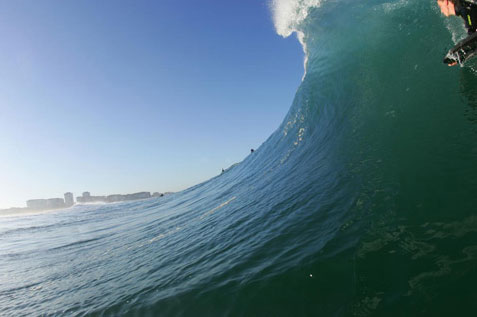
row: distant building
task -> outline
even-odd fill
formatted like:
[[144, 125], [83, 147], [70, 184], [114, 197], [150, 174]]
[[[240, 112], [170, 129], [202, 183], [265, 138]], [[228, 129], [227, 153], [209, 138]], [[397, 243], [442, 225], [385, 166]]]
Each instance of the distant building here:
[[74, 197], [72, 193], [70, 192], [68, 192], [64, 194], [64, 198], [65, 204], [68, 208], [69, 207], [74, 205]]
[[31, 199], [33, 200], [28, 200], [26, 203], [28, 208], [31, 209], [38, 210], [47, 209], [48, 204], [46, 199]]
[[151, 196], [150, 192], [140, 192], [138, 193], [123, 195], [127, 198], [124, 200], [133, 200], [144, 199], [151, 198]]
[[65, 204], [64, 199], [60, 198], [49, 198], [51, 199], [47, 199], [47, 208], [50, 209], [64, 208], [65, 206]]
[[151, 198], [151, 196], [150, 192], [140, 192], [138, 193], [122, 195], [118, 194], [112, 195], [107, 196], [107, 202], [116, 202], [134, 200], [144, 199]]
[[90, 192], [83, 192], [82, 196], [77, 197], [77, 202], [80, 203], [85, 203], [102, 202], [106, 202], [106, 197], [104, 196], [92, 196], [91, 197]]
[[110, 195], [106, 197], [108, 202], [119, 202], [124, 200], [124, 195], [116, 194], [112, 195]]
[[26, 201], [28, 209], [37, 210], [56, 209], [65, 207], [65, 203], [63, 199], [61, 198], [51, 198], [49, 199], [34, 199]]
[[91, 196], [89, 192], [84, 192], [82, 196], [77, 196], [77, 203], [85, 203], [102, 202], [107, 203], [134, 200], [144, 199], [151, 198], [150, 192], [141, 192], [132, 194], [120, 195], [122, 194], [117, 194], [106, 196]]

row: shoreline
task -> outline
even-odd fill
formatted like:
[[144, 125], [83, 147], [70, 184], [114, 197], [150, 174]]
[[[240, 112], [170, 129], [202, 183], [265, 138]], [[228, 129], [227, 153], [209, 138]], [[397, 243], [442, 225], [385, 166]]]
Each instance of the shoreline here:
[[70, 191], [64, 194], [65, 198], [33, 199], [27, 201], [27, 207], [15, 207], [0, 209], [0, 216], [25, 215], [36, 214], [68, 209], [77, 205], [93, 205], [98, 204], [98, 205], [131, 201], [142, 200], [153, 198], [162, 197], [165, 195], [171, 194], [173, 192], [160, 193], [155, 191], [152, 195], [150, 192], [139, 192], [131, 194], [116, 194], [105, 196], [91, 196], [89, 192], [83, 192], [82, 196], [78, 196], [75, 203], [73, 194]]
[[56, 211], [62, 211], [70, 209], [76, 206], [88, 206], [101, 205], [123, 203], [137, 201], [142, 201], [154, 198], [159, 198], [172, 193], [173, 192], [168, 192], [163, 194], [155, 196], [151, 195], [151, 197], [145, 198], [134, 199], [115, 201], [98, 201], [84, 202], [76, 203], [72, 206], [48, 209], [31, 209], [27, 207], [15, 207], [4, 209], [0, 209], [0, 217], [8, 216], [25, 215], [34, 215], [46, 213], [50, 213]]

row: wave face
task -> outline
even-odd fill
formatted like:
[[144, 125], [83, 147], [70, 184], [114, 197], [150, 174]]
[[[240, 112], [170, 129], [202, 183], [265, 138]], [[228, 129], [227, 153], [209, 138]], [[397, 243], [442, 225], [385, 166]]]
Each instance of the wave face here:
[[440, 62], [453, 37], [464, 36], [464, 31], [439, 15], [434, 1], [329, 1], [277, 1], [272, 4], [277, 31], [285, 37], [297, 31], [307, 53], [306, 74], [288, 114], [281, 125], [257, 151], [219, 176], [182, 192], [158, 199], [101, 206], [77, 206], [69, 211], [24, 217], [1, 218], [0, 225], [0, 303], [2, 315], [75, 315], [102, 314], [214, 316], [232, 315], [255, 316], [341, 315], [360, 316], [472, 315], [477, 309], [477, 110], [477, 78], [472, 65], [459, 69], [449, 69]]

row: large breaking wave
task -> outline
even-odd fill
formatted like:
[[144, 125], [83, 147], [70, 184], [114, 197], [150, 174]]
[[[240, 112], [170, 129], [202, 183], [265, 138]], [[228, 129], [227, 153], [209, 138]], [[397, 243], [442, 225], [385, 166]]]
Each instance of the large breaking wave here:
[[441, 63], [443, 54], [452, 44], [452, 30], [460, 37], [459, 28], [451, 29], [439, 14], [433, 1], [277, 1], [272, 3], [275, 26], [281, 36], [298, 33], [307, 55], [306, 74], [284, 121], [262, 146], [243, 161], [213, 179], [164, 199], [104, 206], [77, 207], [70, 212], [2, 222], [0, 229], [0, 305], [6, 315], [56, 314], [221, 315], [376, 315], [399, 316], [472, 314], [477, 308], [477, 224], [475, 210], [477, 203], [477, 81], [471, 67], [449, 69]]

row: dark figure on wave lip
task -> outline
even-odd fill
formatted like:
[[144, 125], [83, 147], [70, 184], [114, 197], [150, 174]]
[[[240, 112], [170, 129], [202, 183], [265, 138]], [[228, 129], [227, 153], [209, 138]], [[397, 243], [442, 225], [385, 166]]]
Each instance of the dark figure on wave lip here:
[[458, 63], [462, 65], [467, 60], [477, 54], [477, 0], [436, 0], [443, 14], [447, 17], [454, 15], [463, 17], [468, 33], [468, 37], [460, 42], [453, 48], [449, 51], [444, 60], [444, 62], [449, 66], [453, 66]]

